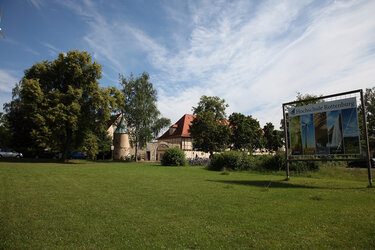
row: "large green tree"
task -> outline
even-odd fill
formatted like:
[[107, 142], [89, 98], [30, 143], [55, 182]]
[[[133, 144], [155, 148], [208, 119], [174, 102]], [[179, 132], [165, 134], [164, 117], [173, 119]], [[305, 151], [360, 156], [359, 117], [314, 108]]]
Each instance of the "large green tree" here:
[[124, 97], [123, 93], [115, 87], [110, 87], [106, 88], [99, 88], [93, 97], [93, 103], [95, 104], [96, 114], [95, 121], [93, 121], [94, 130], [88, 130], [83, 136], [83, 140], [81, 148], [82, 152], [86, 154], [90, 159], [94, 159], [97, 154], [108, 155], [110, 151], [110, 146], [112, 145], [112, 141], [109, 137], [107, 131], [109, 123], [112, 119], [112, 114], [115, 113], [117, 114], [121, 112], [121, 109], [123, 105]]
[[85, 145], [96, 143], [104, 133], [110, 116], [110, 111], [117, 109], [116, 97], [123, 99], [120, 92], [113, 88], [104, 89], [99, 87], [98, 81], [101, 77], [101, 66], [96, 62], [92, 62], [91, 56], [86, 52], [80, 52], [76, 50], [60, 54], [56, 60], [37, 63], [25, 71], [25, 75], [18, 85], [14, 88], [12, 101], [5, 105], [7, 116], [13, 130], [14, 138], [14, 144], [20, 147], [37, 148], [50, 148], [61, 153], [64, 161], [69, 149], [79, 148]]
[[[366, 88], [365, 92], [364, 93], [364, 103], [366, 107], [366, 112], [367, 128], [368, 132], [369, 144], [371, 151], [372, 154], [374, 154], [375, 148], [375, 87], [371, 88]], [[363, 111], [361, 106], [357, 109], [359, 110], [358, 115], [359, 124], [361, 135], [361, 140], [362, 150], [365, 151], [365, 142], [364, 138], [365, 138], [363, 123]]]
[[274, 125], [270, 122], [269, 121], [263, 128], [263, 147], [271, 152], [275, 152], [276, 151], [281, 147], [283, 146], [282, 133], [283, 132], [274, 129]]
[[203, 95], [198, 103], [197, 107], [193, 107], [193, 111], [195, 115], [202, 113], [206, 112], [204, 111], [210, 111], [214, 113], [215, 119], [222, 120], [226, 119], [226, 114], [225, 110], [229, 105], [225, 103], [225, 100], [220, 98], [216, 96], [207, 96]]
[[372, 141], [375, 141], [375, 87], [371, 88], [366, 88], [365, 94], [364, 95], [366, 110], [366, 115], [368, 130], [369, 137], [370, 137]]
[[159, 133], [161, 129], [170, 125], [170, 120], [166, 118], [160, 118], [160, 113], [156, 105], [157, 99], [157, 91], [153, 88], [153, 84], [149, 80], [149, 74], [145, 72], [140, 77], [134, 78], [132, 73], [128, 79], [121, 75], [120, 76], [120, 83], [123, 87], [123, 92], [125, 96], [123, 108], [123, 114], [130, 128], [130, 137], [132, 145], [135, 147], [135, 159], [138, 160], [138, 149], [146, 146], [146, 143], [154, 139], [155, 134]]
[[252, 152], [256, 149], [261, 147], [262, 135], [262, 131], [259, 122], [254, 118], [250, 115], [246, 116], [240, 113], [233, 113], [229, 116], [230, 126], [232, 131], [231, 140], [231, 145], [232, 149], [239, 150], [246, 150]]
[[210, 156], [212, 156], [214, 152], [218, 152], [223, 150], [227, 148], [229, 144], [230, 140], [230, 130], [228, 122], [226, 118], [225, 110], [228, 105], [225, 102], [225, 100], [215, 96], [215, 97], [202, 96], [199, 103], [198, 103], [197, 107], [193, 107], [193, 112], [196, 116], [192, 122], [189, 131], [193, 140], [193, 145], [195, 149], [205, 152], [210, 153]]

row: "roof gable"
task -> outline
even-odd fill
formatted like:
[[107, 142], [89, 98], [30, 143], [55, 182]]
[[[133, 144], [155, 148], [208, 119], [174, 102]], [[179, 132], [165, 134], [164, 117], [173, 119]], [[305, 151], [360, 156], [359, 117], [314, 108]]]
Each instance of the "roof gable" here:
[[177, 138], [186, 137], [190, 138], [191, 136], [189, 132], [189, 128], [192, 123], [192, 122], [196, 115], [186, 114], [182, 117], [173, 125], [160, 137], [157, 139], [159, 140]]

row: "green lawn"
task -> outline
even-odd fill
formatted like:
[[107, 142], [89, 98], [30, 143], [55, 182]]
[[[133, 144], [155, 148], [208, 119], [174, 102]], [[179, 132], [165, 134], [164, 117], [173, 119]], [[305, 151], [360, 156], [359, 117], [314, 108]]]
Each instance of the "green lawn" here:
[[375, 249], [375, 189], [366, 188], [367, 184], [366, 171], [354, 170], [327, 170], [304, 177], [292, 177], [289, 182], [281, 181], [285, 178], [279, 175], [261, 174], [245, 172], [232, 172], [227, 175], [197, 167], [162, 167], [155, 164], [116, 163], [112, 162], [93, 163], [84, 161], [76, 164], [0, 162], [0, 249], [17, 249], [28, 248], [45, 249], [98, 248], [102, 249], [117, 248], [162, 248], [183, 249], [197, 248], [201, 249], [276, 248], [309, 248], [313, 249], [330, 248], [346, 248]]

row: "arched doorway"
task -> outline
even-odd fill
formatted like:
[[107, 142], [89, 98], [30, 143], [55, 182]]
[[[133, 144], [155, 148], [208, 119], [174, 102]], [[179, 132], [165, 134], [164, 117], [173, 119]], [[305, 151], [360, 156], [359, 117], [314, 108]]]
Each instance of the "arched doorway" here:
[[165, 150], [169, 148], [169, 146], [165, 144], [160, 144], [157, 149], [157, 160], [160, 161], [161, 161], [164, 154]]

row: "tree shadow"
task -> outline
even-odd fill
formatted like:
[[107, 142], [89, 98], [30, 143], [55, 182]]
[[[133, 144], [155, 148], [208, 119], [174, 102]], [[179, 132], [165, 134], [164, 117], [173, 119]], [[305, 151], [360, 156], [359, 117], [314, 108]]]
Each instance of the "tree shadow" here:
[[294, 184], [283, 181], [277, 181], [257, 180], [248, 181], [228, 180], [208, 180], [206, 181], [215, 182], [229, 184], [239, 185], [252, 186], [259, 187], [278, 188], [302, 188], [317, 189], [321, 187], [319, 187], [312, 186], [306, 185]]
[[207, 180], [207, 181], [227, 184], [240, 185], [251, 186], [267, 188], [294, 188], [315, 189], [329, 189], [333, 190], [340, 189], [366, 189], [366, 187], [360, 187], [356, 188], [352, 187], [322, 187], [307, 185], [295, 184], [287, 182], [283, 180], [278, 181], [256, 180], [243, 181], [233, 180]]
[[42, 158], [38, 159], [30, 158], [1, 158], [0, 160], [0, 164], [1, 162], [12, 163], [49, 163], [68, 164], [81, 164], [77, 162], [67, 161], [62, 161], [59, 159], [48, 159]]

